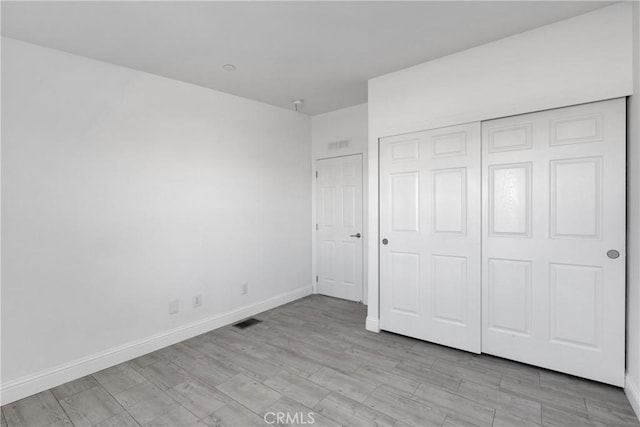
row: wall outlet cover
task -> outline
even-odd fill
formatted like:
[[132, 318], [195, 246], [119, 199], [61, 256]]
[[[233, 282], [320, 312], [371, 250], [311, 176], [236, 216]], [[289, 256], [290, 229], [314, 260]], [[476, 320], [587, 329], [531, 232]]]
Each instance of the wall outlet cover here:
[[193, 297], [193, 307], [196, 308], [201, 306], [202, 304], [202, 295], [197, 295]]

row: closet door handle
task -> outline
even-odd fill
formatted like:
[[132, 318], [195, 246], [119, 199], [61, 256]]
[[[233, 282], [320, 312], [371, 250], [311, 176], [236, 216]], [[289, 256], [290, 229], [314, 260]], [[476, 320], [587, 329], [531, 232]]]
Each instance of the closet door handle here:
[[350, 235], [350, 237], [362, 238], [361, 237], [361, 233], [358, 232], [358, 233]]

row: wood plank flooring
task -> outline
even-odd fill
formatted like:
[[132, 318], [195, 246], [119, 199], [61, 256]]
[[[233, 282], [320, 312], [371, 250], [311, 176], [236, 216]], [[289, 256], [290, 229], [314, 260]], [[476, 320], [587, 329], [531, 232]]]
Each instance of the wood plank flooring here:
[[228, 326], [197, 337], [2, 407], [2, 427], [81, 426], [235, 426], [302, 425], [327, 426], [504, 426], [611, 427], [640, 425], [621, 389], [486, 355], [476, 355], [389, 333], [372, 334], [364, 329], [366, 307], [355, 303], [314, 295], [255, 316], [264, 322], [242, 330]]

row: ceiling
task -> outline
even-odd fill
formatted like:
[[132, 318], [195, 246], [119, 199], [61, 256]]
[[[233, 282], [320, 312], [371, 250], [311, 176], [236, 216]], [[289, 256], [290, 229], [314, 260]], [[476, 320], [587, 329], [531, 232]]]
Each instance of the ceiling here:
[[[312, 115], [366, 102], [368, 79], [606, 6], [610, 2], [578, 1], [558, 2], [554, 1], [386, 2], [147, 2], [112, 1], [56, 2], [18, 2], [2, 1], [2, 34], [9, 37], [81, 55], [291, 109], [293, 99], [305, 99], [301, 111]], [[233, 64], [238, 68], [233, 72], [223, 71], [223, 64]]]

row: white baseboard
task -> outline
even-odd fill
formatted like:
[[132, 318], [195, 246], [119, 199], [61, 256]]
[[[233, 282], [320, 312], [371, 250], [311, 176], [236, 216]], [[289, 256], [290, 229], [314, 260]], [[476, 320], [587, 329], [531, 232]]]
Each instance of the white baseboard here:
[[636, 384], [628, 375], [625, 378], [625, 385], [624, 390], [627, 397], [639, 420], [640, 420], [640, 385]]
[[367, 317], [366, 320], [366, 330], [373, 332], [379, 333], [380, 332], [379, 319], [377, 318]]
[[312, 294], [312, 287], [308, 285], [296, 290], [281, 294], [263, 301], [245, 306], [234, 310], [216, 315], [120, 346], [49, 369], [4, 383], [0, 388], [0, 401], [2, 405], [9, 403], [124, 362], [165, 347], [252, 316], [306, 296]]

